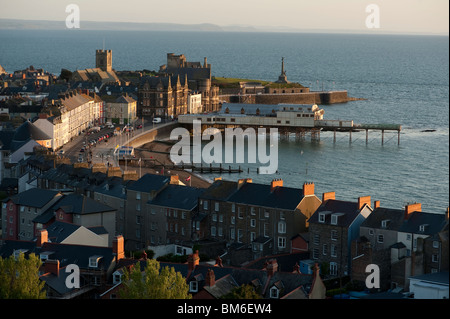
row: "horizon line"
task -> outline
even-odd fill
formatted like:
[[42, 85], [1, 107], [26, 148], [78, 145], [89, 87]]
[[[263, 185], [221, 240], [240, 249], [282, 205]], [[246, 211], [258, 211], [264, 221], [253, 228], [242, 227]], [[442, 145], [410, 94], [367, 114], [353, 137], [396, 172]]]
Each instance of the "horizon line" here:
[[[303, 29], [295, 27], [283, 26], [266, 26], [244, 25], [221, 25], [207, 22], [193, 23], [154, 22], [137, 22], [115, 21], [97, 21], [87, 20], [82, 23], [95, 24], [114, 24], [136, 26], [150, 26], [154, 25], [179, 27], [186, 26], [195, 28], [199, 26], [199, 30], [175, 30], [165, 29], [154, 30], [142, 28], [133, 30], [125, 28], [92, 28], [92, 26], [85, 28], [82, 27], [75, 30], [92, 31], [140, 31], [193, 32], [224, 32], [247, 33], [296, 33], [349, 34], [372, 35], [400, 35], [411, 36], [415, 35], [420, 36], [449, 36], [449, 32], [431, 32], [427, 31], [419, 32], [412, 32], [391, 30], [371, 29], [370, 30], [360, 29], [355, 30], [351, 29], [321, 29], [317, 28]], [[62, 30], [66, 29], [65, 24], [58, 28], [45, 28], [45, 26], [19, 26], [5, 27], [0, 25], [0, 30]], [[26, 23], [32, 22], [45, 23], [62, 23], [65, 21], [57, 20], [25, 19], [12, 18], [0, 18], [0, 21], [14, 21]], [[202, 26], [210, 26], [218, 28], [214, 30], [201, 29]], [[226, 30], [219, 30], [224, 28]]]

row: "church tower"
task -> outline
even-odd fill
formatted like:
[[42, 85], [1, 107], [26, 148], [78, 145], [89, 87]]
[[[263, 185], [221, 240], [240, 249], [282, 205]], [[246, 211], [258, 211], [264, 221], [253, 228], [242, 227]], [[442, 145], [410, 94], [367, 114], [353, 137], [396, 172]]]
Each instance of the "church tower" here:
[[96, 50], [96, 68], [99, 68], [104, 71], [108, 71], [108, 72], [112, 71], [112, 51], [110, 50]]

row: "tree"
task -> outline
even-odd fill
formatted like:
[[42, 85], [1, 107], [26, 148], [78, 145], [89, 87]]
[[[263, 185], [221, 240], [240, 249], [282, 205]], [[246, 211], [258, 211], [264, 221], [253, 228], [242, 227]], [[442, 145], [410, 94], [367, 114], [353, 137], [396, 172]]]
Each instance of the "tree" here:
[[44, 288], [45, 283], [39, 279], [39, 269], [42, 264], [41, 259], [34, 254], [30, 254], [27, 259], [22, 252], [17, 258], [12, 255], [8, 258], [4, 259], [0, 256], [0, 299], [44, 299], [46, 295]]
[[119, 294], [121, 298], [130, 299], [190, 299], [189, 288], [183, 276], [172, 267], [161, 267], [159, 262], [153, 259], [146, 260], [145, 270], [141, 272], [140, 265], [138, 262], [130, 271], [126, 271], [124, 275], [124, 279], [122, 283], [123, 287], [120, 291]]
[[261, 295], [255, 290], [253, 286], [246, 284], [248, 285], [242, 285], [238, 287], [233, 288], [230, 293], [226, 294], [227, 295], [222, 296], [222, 299], [262, 299]]

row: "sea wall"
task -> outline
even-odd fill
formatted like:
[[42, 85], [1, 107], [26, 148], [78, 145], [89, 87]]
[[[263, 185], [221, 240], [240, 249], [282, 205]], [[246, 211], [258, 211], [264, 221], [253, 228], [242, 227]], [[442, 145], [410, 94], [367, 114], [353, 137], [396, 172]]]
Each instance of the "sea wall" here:
[[238, 103], [261, 104], [278, 104], [282, 103], [293, 104], [325, 104], [344, 103], [350, 100], [346, 91], [332, 91], [328, 92], [319, 92], [297, 93], [273, 94], [248, 94], [243, 96], [235, 95], [222, 95], [218, 97], [220, 101], [228, 103]]
[[131, 139], [129, 141], [126, 145], [131, 146], [136, 148], [148, 143], [152, 142], [155, 140], [160, 140], [165, 139], [169, 137], [171, 132], [175, 127], [179, 126], [177, 122], [169, 122], [171, 123], [164, 124], [150, 130], [145, 131], [135, 136]]

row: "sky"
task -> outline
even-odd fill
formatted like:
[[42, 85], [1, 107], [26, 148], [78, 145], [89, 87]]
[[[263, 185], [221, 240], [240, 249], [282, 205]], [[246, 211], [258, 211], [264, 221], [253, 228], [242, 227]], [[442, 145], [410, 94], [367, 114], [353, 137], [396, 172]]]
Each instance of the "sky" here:
[[[358, 32], [406, 33], [435, 34], [449, 34], [449, 0], [286, 0], [132, 0], [123, 1], [109, 0], [0, 0], [0, 18], [7, 19], [38, 20], [49, 20], [64, 21], [69, 14], [65, 12], [68, 4], [76, 4], [80, 9], [80, 21], [134, 22], [191, 24], [212, 23], [220, 26], [241, 25], [276, 29], [280, 27], [304, 30], [342, 30]], [[376, 5], [379, 9], [379, 28], [368, 28], [366, 22], [375, 11], [365, 12], [368, 5]]]

